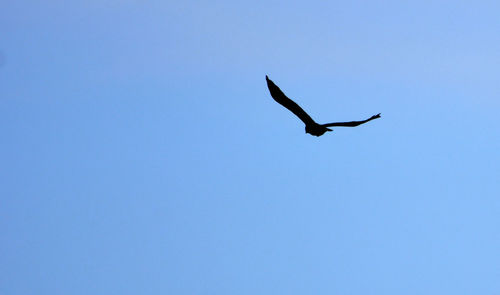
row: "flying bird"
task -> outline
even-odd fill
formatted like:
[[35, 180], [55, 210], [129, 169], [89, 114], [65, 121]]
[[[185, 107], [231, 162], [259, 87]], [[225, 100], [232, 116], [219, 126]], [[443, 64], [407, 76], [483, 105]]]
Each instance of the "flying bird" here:
[[305, 132], [318, 137], [322, 135], [328, 131], [334, 131], [328, 127], [340, 126], [338, 127], [355, 127], [362, 124], [375, 119], [380, 118], [380, 113], [362, 121], [338, 122], [335, 123], [319, 124], [314, 121], [299, 105], [285, 95], [277, 85], [271, 80], [270, 80], [266, 74], [267, 87], [268, 86], [270, 93], [274, 100], [292, 112], [301, 120], [305, 123]]

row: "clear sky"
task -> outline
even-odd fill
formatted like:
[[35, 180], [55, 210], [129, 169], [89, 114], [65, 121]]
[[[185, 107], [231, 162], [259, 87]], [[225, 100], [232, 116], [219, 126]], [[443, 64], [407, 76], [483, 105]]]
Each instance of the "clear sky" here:
[[[103, 294], [384, 294], [500, 294], [500, 128], [498, 122], [500, 102], [500, 1], [140, 1], [136, 0], [38, 1], [3, 0], [0, 9], [0, 294], [70, 294], [74, 295]], [[356, 128], [339, 128], [319, 138], [305, 134], [302, 122], [270, 98], [265, 82], [266, 74], [319, 122], [360, 120], [380, 112], [383, 117]]]

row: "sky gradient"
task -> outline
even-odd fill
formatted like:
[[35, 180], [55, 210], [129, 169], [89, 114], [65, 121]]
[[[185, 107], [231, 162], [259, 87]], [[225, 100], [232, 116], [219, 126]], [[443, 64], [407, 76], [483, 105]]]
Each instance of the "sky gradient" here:
[[[500, 103], [500, 3], [496, 1], [291, 1], [242, 2], [238, 1], [6, 1], [0, 3], [0, 286], [0, 294], [357, 294], [498, 294], [500, 290], [500, 127], [497, 120]], [[381, 112], [382, 118], [354, 128], [336, 128], [318, 139], [305, 133], [302, 121], [271, 99], [265, 81], [266, 74], [319, 123], [360, 120]]]

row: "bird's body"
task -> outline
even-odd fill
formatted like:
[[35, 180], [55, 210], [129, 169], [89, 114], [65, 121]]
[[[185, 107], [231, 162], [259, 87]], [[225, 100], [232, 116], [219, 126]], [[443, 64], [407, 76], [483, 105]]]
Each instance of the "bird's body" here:
[[362, 121], [341, 122], [324, 124], [319, 124], [314, 121], [301, 107], [292, 100], [286, 96], [276, 84], [266, 76], [267, 83], [270, 93], [274, 100], [292, 112], [300, 119], [304, 122], [305, 126], [305, 132], [318, 137], [329, 131], [334, 131], [331, 129], [327, 127], [339, 126], [340, 127], [354, 127], [380, 117], [380, 113]]
[[333, 130], [322, 125], [315, 123], [314, 124], [310, 124], [305, 126], [305, 132], [318, 137], [329, 131], [333, 131]]

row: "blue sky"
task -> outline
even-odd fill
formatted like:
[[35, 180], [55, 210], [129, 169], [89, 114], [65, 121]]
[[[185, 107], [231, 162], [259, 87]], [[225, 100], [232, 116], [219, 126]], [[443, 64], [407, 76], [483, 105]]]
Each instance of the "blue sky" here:
[[[0, 215], [0, 294], [497, 294], [500, 290], [500, 170], [500, 128], [497, 121], [500, 102], [500, 26], [498, 1], [270, 1], [253, 3], [237, 1], [4, 1], [0, 3]], [[319, 122], [359, 120], [381, 112], [382, 118], [356, 128], [339, 128], [317, 139], [304, 133], [303, 123], [271, 99], [265, 83], [266, 74]]]

